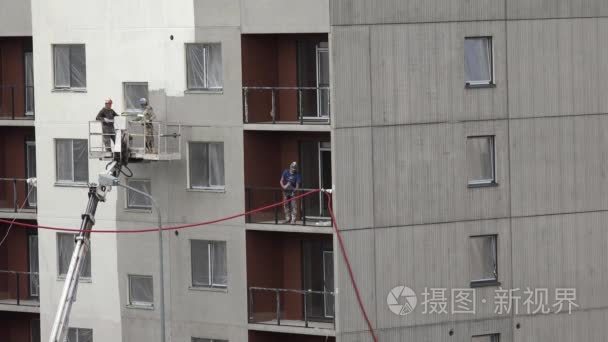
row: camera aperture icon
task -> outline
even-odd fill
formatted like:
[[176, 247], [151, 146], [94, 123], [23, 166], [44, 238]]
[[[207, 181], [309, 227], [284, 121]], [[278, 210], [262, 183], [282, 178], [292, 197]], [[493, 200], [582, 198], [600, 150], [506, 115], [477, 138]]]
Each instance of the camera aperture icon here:
[[388, 294], [386, 299], [388, 307], [390, 311], [397, 315], [403, 316], [413, 312], [417, 304], [417, 297], [414, 291], [408, 287], [404, 286], [397, 286], [392, 289]]

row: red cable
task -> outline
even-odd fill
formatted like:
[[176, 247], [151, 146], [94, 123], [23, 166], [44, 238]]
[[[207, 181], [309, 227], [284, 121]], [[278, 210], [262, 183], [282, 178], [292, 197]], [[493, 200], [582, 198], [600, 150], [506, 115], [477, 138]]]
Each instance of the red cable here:
[[[248, 215], [276, 207], [288, 202], [292, 201], [320, 192], [320, 189], [316, 189], [299, 195], [286, 200], [238, 214], [233, 215], [215, 220], [196, 223], [186, 224], [160, 228], [164, 231], [177, 230], [194, 227], [207, 225], [221, 222]], [[15, 222], [14, 225], [24, 228], [36, 228], [56, 231], [79, 232], [82, 230], [74, 228], [58, 227], [24, 223], [22, 222]], [[99, 230], [83, 230], [93, 233], [135, 233], [158, 232], [159, 228], [154, 228], [131, 229]], [[0, 223], [12, 223], [8, 220], [0, 219]]]
[[341, 233], [337, 225], [336, 219], [333, 211], [332, 202], [332, 198], [328, 192], [326, 194], [328, 201], [328, 207], [331, 218], [332, 218], [333, 226], [337, 236], [341, 252], [349, 273], [350, 281], [355, 291], [356, 296], [360, 309], [370, 331], [372, 338], [374, 342], [378, 342], [378, 339], [373, 328], [370, 320], [368, 316], [362, 300], [359, 289], [355, 280], [354, 274], [342, 239]]

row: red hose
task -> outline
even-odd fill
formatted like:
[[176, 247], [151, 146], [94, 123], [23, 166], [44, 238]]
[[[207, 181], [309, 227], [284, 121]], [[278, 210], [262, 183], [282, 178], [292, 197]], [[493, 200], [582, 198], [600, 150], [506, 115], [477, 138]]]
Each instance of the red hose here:
[[[320, 192], [320, 189], [315, 189], [283, 201], [272, 204], [249, 211], [210, 221], [187, 224], [166, 227], [160, 228], [164, 231], [178, 230], [212, 224], [221, 222], [248, 215], [276, 207], [288, 202], [292, 201]], [[23, 228], [34, 228], [57, 231], [76, 232], [82, 231], [78, 228], [58, 227], [41, 225], [24, 223], [25, 222], [15, 222], [14, 225]], [[158, 232], [159, 228], [155, 227], [153, 228], [129, 229], [99, 230], [84, 230], [93, 233], [115, 233], [119, 234], [126, 233], [135, 233]], [[10, 224], [11, 220], [0, 219], [0, 223], [6, 223]]]
[[333, 210], [332, 202], [332, 198], [330, 194], [326, 193], [328, 201], [328, 207], [333, 224], [333, 227], [336, 233], [338, 239], [340, 250], [347, 268], [351, 284], [353, 286], [360, 310], [364, 318], [369, 329], [371, 335], [374, 342], [378, 342], [378, 339], [375, 333], [375, 331], [368, 316], [360, 294], [348, 256], [342, 238], [341, 233], [337, 225], [336, 219]]

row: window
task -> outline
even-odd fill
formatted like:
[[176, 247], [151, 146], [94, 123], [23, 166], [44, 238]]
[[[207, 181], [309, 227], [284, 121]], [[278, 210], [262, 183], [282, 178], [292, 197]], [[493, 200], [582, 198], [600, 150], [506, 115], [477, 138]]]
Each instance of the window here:
[[190, 188], [199, 189], [208, 189], [210, 188], [223, 189], [225, 184], [224, 173], [224, 143], [210, 142], [206, 143], [200, 142], [191, 142], [189, 145], [189, 183]]
[[82, 88], [86, 88], [86, 67], [85, 44], [73, 44], [71, 45], [53, 45], [54, 65], [54, 87], [59, 89]]
[[39, 263], [38, 234], [29, 234], [28, 237], [28, 261], [29, 265], [28, 270], [30, 272], [29, 277], [29, 293], [31, 297], [39, 297]]
[[[26, 172], [27, 178], [31, 178], [36, 177], [36, 148], [35, 141], [26, 141]], [[29, 194], [27, 198], [27, 202], [28, 206], [33, 207], [37, 207], [37, 198], [36, 187], [28, 184], [27, 190]]]
[[55, 139], [56, 151], [56, 181], [62, 183], [88, 183], [88, 158], [87, 151], [88, 147], [86, 139]]
[[39, 319], [34, 319], [30, 321], [30, 341], [33, 342], [41, 342], [40, 321]]
[[152, 307], [154, 299], [153, 292], [153, 280], [152, 276], [134, 275], [128, 275], [129, 291], [129, 305], [133, 306], [137, 306]]
[[186, 44], [187, 66], [187, 88], [193, 90], [221, 90], [223, 87], [221, 43], [213, 43], [211, 44]]
[[148, 99], [148, 83], [144, 82], [124, 82], [123, 85], [123, 90], [125, 107], [125, 111], [130, 112], [138, 112], [142, 111], [139, 101], [142, 97]]
[[[151, 199], [141, 194], [129, 189], [126, 190], [127, 198], [127, 208], [132, 209], [151, 209], [152, 207]], [[151, 195], [151, 180], [145, 180], [127, 179], [127, 185], [138, 190]]]
[[191, 240], [191, 254], [192, 276], [192, 287], [227, 287], [227, 270], [226, 241], [221, 241]]
[[495, 173], [495, 141], [494, 136], [472, 136], [467, 138], [466, 149], [466, 156], [468, 167], [468, 182], [469, 186], [480, 186], [496, 184]]
[[68, 331], [66, 338], [66, 342], [93, 342], [93, 330], [91, 329], [75, 328], [69, 328]]
[[499, 334], [491, 334], [487, 335], [484, 335], [472, 336], [471, 342], [499, 342]]
[[470, 237], [470, 259], [471, 281], [471, 286], [489, 284], [495, 285], [498, 279], [497, 258], [497, 235], [484, 235], [482, 236], [474, 236]]
[[[58, 270], [59, 276], [66, 276], [74, 249], [76, 234], [61, 233], [57, 233], [57, 248], [58, 266]], [[86, 254], [86, 259], [84, 264], [81, 270], [81, 277], [86, 278], [91, 278], [91, 246], [89, 245], [88, 251]]]
[[228, 340], [211, 339], [205, 338], [200, 338], [192, 337], [191, 341], [194, 342], [228, 342]]
[[25, 114], [29, 116], [34, 115], [34, 87], [33, 64], [33, 56], [32, 52], [24, 52], [25, 78]]
[[469, 37], [465, 39], [464, 47], [465, 63], [465, 68], [466, 86], [477, 86], [490, 85], [494, 84], [492, 46], [492, 37]]

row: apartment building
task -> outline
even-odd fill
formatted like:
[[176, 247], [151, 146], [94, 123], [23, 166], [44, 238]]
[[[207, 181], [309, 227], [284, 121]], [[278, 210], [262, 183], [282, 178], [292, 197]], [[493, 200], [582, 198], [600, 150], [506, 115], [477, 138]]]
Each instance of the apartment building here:
[[[606, 43], [608, 4], [604, 1], [459, 1], [331, 0], [331, 24], [334, 169], [336, 212], [359, 278], [359, 286], [379, 341], [605, 341], [607, 317], [605, 287], [606, 227], [604, 128], [608, 122]], [[338, 257], [336, 278], [341, 290], [337, 300], [338, 341], [369, 341], [366, 323], [356, 315], [357, 305], [347, 285], [343, 262]], [[526, 289], [546, 293], [552, 305], [559, 288], [576, 288], [576, 305], [570, 314], [552, 307], [550, 315], [525, 309]], [[394, 314], [387, 306], [387, 296], [396, 286], [407, 286], [418, 295], [418, 308], [407, 315]], [[453, 314], [451, 289], [476, 289], [476, 314]], [[448, 315], [424, 309], [423, 302], [435, 294], [429, 289], [447, 289]], [[496, 312], [496, 293], [501, 289], [513, 290], [513, 302], [519, 302], [519, 311]]]
[[[89, 187], [108, 162], [95, 117], [109, 96], [117, 113], [133, 117], [140, 113], [139, 98], [146, 97], [156, 113], [155, 149], [147, 151], [134, 130], [133, 143], [144, 155], [128, 165], [134, 176], [121, 178], [121, 183], [153, 195], [155, 201], [122, 187], [114, 187], [96, 213], [96, 230], [156, 228], [158, 213], [163, 226], [206, 221], [260, 208], [283, 200], [280, 175], [295, 160], [302, 178], [301, 191], [330, 187], [337, 216], [333, 223], [325, 195], [316, 193], [297, 201], [296, 221], [289, 223], [281, 205], [211, 225], [163, 233], [163, 256], [158, 253], [158, 234], [93, 234], [70, 320], [69, 341], [161, 341], [161, 308], [159, 260], [163, 260], [166, 341], [370, 341], [372, 334], [364, 318], [332, 225], [338, 223], [364, 308], [378, 341], [598, 341], [608, 334], [604, 285], [607, 202], [602, 200], [604, 126], [608, 117], [606, 94], [608, 6], [600, 0], [581, 2], [531, 0], [483, 2], [321, 0], [213, 1], [202, 0], [98, 1], [34, 1], [30, 4], [4, 4], [0, 29], [2, 136], [0, 217], [51, 226], [78, 227]], [[12, 228], [0, 250], [0, 325], [0, 341], [47, 341], [75, 240], [72, 233]], [[578, 297], [571, 313], [495, 312], [496, 290], [529, 288], [555, 292], [561, 288], [576, 288]], [[426, 313], [422, 309], [427, 289], [475, 289], [475, 314]], [[412, 312], [391, 311], [390, 295], [403, 285], [417, 294], [418, 307], [400, 291], [397, 305], [410, 304]], [[37, 175], [37, 187], [33, 190], [25, 180]]]
[[[25, 179], [36, 176], [36, 152], [34, 122], [34, 93], [31, 14], [29, 1], [0, 1], [1, 12], [0, 17], [0, 219], [32, 224], [36, 224], [36, 210], [37, 202], [35, 188], [29, 186]], [[36, 229], [23, 229], [0, 223], [0, 341], [38, 341], [40, 333], [39, 308], [38, 254]]]

